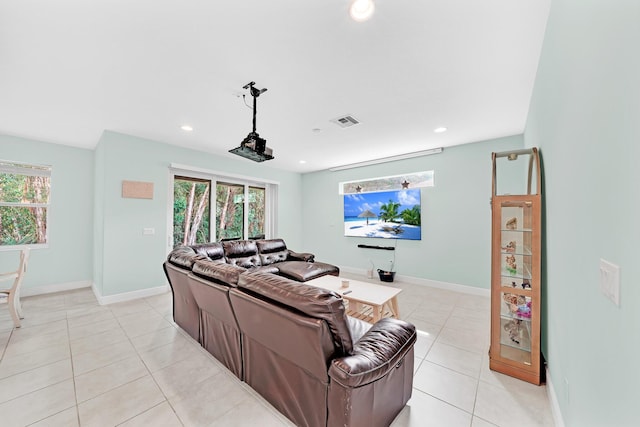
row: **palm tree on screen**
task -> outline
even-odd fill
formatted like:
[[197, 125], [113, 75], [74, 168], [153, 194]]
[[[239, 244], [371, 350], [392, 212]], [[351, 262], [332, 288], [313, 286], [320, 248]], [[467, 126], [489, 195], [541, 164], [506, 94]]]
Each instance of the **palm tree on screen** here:
[[396, 217], [397, 219], [398, 215], [398, 210], [401, 205], [389, 199], [389, 203], [380, 205], [380, 213], [379, 217], [386, 222], [393, 222]]

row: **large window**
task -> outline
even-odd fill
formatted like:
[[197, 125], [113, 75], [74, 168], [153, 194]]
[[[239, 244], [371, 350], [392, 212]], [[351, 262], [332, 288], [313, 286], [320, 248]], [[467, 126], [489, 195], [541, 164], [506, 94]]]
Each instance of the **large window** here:
[[216, 235], [218, 240], [253, 239], [265, 238], [265, 188], [256, 187], [244, 184], [238, 184], [218, 182], [216, 186]]
[[275, 236], [275, 207], [277, 200], [277, 183], [262, 183], [240, 177], [224, 176], [198, 170], [192, 171], [185, 169], [172, 167], [173, 184], [172, 229], [172, 246], [189, 245], [214, 241], [269, 238]]
[[211, 183], [207, 180], [176, 176], [174, 179], [174, 207], [173, 234], [174, 246], [185, 245], [193, 245], [199, 243], [210, 242], [210, 189]]
[[225, 183], [218, 182], [216, 186], [216, 236], [218, 240], [229, 240], [242, 239], [244, 235], [244, 185]]
[[249, 187], [248, 192], [249, 201], [248, 206], [249, 206], [248, 219], [248, 234], [249, 238], [265, 238], [265, 223], [266, 215], [265, 192], [266, 194], [265, 188]]
[[51, 184], [51, 166], [26, 164], [7, 161], [0, 161], [0, 248], [19, 245], [47, 245], [48, 218]]

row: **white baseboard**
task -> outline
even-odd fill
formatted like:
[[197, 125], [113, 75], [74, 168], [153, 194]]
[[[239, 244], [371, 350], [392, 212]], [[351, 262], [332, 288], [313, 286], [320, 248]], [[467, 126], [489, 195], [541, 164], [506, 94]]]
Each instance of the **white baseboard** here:
[[563, 427], [565, 426], [564, 422], [555, 390], [551, 377], [549, 369], [545, 367], [546, 371], [546, 386], [548, 398], [549, 402], [550, 402], [551, 410], [554, 421], [556, 427]]
[[[459, 292], [469, 294], [490, 297], [490, 289], [478, 288], [471, 286], [458, 284], [427, 279], [401, 275], [396, 274], [394, 281], [414, 284]], [[363, 269], [339, 266], [340, 270], [349, 273], [362, 275], [366, 277], [367, 271]]]
[[107, 296], [102, 296], [95, 286], [91, 287], [100, 305], [105, 305], [137, 299], [161, 294], [169, 291], [169, 284], [157, 287], [144, 289]]
[[39, 295], [73, 290], [90, 287], [92, 286], [92, 281], [79, 281], [75, 282], [71, 282], [56, 284], [33, 287], [22, 287], [20, 294], [22, 298], [23, 297]]

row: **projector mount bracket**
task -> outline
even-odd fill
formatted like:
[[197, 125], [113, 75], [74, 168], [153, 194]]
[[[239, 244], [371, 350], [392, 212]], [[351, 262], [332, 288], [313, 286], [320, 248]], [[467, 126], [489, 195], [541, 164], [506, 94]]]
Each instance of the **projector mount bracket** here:
[[255, 83], [256, 82], [252, 81], [243, 86], [243, 89], [249, 89], [250, 93], [253, 98], [253, 128], [252, 133], [257, 135], [256, 130], [256, 126], [257, 104], [257, 98], [263, 93], [267, 91], [267, 88], [259, 89], [255, 87]]

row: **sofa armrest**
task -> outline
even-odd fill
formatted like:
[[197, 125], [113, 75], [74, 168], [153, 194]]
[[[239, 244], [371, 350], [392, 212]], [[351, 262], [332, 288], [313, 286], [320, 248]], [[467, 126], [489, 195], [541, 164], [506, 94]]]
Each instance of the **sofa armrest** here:
[[386, 318], [379, 321], [355, 344], [351, 355], [339, 358], [333, 360], [329, 369], [329, 377], [346, 387], [355, 388], [371, 383], [386, 375], [389, 371], [398, 367], [403, 363], [406, 355], [412, 350], [417, 338], [415, 326], [409, 323], [399, 320]]
[[196, 253], [192, 248], [185, 246], [181, 246], [176, 248], [169, 253], [167, 257], [168, 262], [173, 265], [187, 270], [191, 270], [195, 261], [205, 257]]
[[288, 250], [288, 254], [287, 261], [297, 261], [314, 262], [314, 259], [315, 255], [311, 253], [301, 253], [295, 252], [291, 250]]

